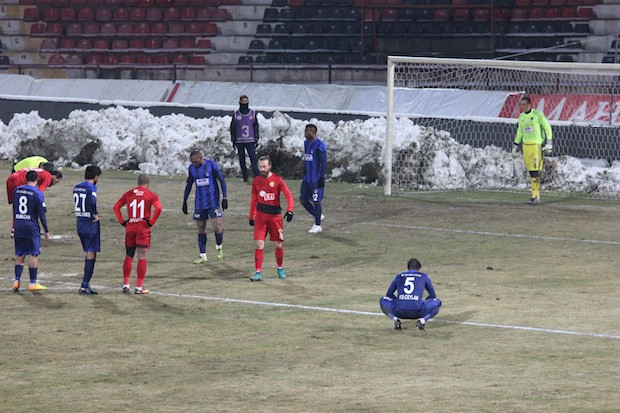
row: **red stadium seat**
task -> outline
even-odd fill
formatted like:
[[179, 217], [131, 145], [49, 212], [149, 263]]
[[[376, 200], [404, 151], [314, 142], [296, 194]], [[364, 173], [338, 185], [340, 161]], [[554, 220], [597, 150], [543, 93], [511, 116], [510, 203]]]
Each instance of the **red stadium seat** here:
[[122, 34], [126, 35], [129, 34], [133, 34], [133, 24], [128, 22], [124, 23], [122, 23], [117, 26], [117, 34]]
[[79, 23], [71, 23], [66, 26], [66, 32], [68, 36], [77, 36], [82, 34], [82, 25]]
[[100, 8], [96, 10], [95, 15], [95, 20], [102, 22], [107, 22], [112, 20], [112, 13], [111, 9], [107, 8]]
[[60, 20], [65, 22], [70, 21], [75, 21], [76, 19], [76, 13], [74, 9], [72, 8], [62, 8], [60, 11]]
[[461, 9], [456, 9], [454, 12], [454, 21], [458, 21], [460, 22], [465, 21], [469, 21], [471, 16], [470, 15], [470, 10], [465, 8], [459, 8]]
[[102, 56], [98, 54], [92, 54], [87, 57], [86, 62], [87, 65], [100, 65], [102, 61]]
[[[205, 5], [211, 7], [219, 7], [222, 3], [222, 1], [220, 0], [206, 0]], [[190, 1], [191, 3], [191, 0]]]
[[137, 23], [134, 27], [134, 34], [149, 34], [150, 32], [150, 26], [145, 22], [139, 22], [141, 23]]
[[562, 18], [565, 19], [573, 19], [577, 18], [577, 11], [576, 7], [564, 7], [562, 11]]
[[545, 9], [543, 8], [531, 8], [529, 11], [528, 16], [530, 20], [541, 20], [545, 18]]
[[95, 13], [93, 8], [89, 7], [83, 7], [85, 8], [81, 8], [78, 12], [78, 20], [82, 22], [89, 21], [91, 21], [95, 19]]
[[109, 43], [107, 40], [103, 39], [96, 39], [93, 43], [93, 49], [108, 50], [109, 48]]
[[[223, 6], [230, 5], [239, 5], [239, 0], [222, 0], [222, 4]], [[401, 0], [397, 0], [399, 1]]]
[[70, 0], [54, 0], [50, 2], [50, 3], [56, 7], [66, 7], [70, 5]]
[[155, 22], [151, 27], [151, 33], [156, 34], [167, 34], [168, 30], [168, 28], [166, 24], [162, 22]]
[[488, 21], [490, 17], [490, 13], [489, 9], [475, 9], [473, 15], [473, 21], [477, 22], [481, 22]]
[[211, 49], [213, 48], [211, 40], [207, 39], [199, 39], [196, 41], [196, 45], [195, 47], [199, 49]]
[[578, 18], [583, 19], [589, 20], [594, 18], [595, 16], [594, 11], [593, 9], [588, 7], [589, 8], [579, 8], [577, 15]]
[[203, 35], [208, 36], [214, 36], [218, 34], [218, 29], [216, 24], [214, 23], [207, 23], [204, 27], [203, 31]]
[[185, 33], [192, 34], [198, 34], [196, 35], [202, 34], [202, 26], [198, 23], [189, 23], [185, 28]]
[[563, 6], [566, 2], [566, 0], [550, 0], [549, 4], [552, 6]]
[[33, 36], [40, 36], [46, 33], [46, 25], [43, 23], [35, 23], [30, 26], [30, 35]]
[[305, 0], [289, 0], [288, 4], [289, 4], [290, 7], [303, 7], [305, 3]]
[[196, 13], [195, 21], [211, 21], [213, 18], [213, 10], [210, 8], [199, 8]]
[[45, 9], [43, 12], [43, 20], [46, 21], [58, 21], [60, 18], [60, 13], [58, 9], [52, 7]]
[[119, 7], [119, 8], [114, 9], [113, 16], [113, 20], [116, 21], [125, 21], [129, 20], [130, 16], [130, 12], [128, 8], [123, 7]]
[[54, 50], [58, 49], [58, 41], [55, 39], [47, 38], [49, 39], [45, 39], [41, 42], [40, 49], [41, 51], [50, 50]]
[[155, 5], [155, 0], [140, 0], [138, 3], [139, 6], [142, 6], [147, 8], [150, 7], [154, 7]]
[[71, 38], [63, 38], [60, 40], [59, 47], [61, 49], [75, 49], [76, 47], [76, 43], [75, 39]]
[[191, 21], [195, 20], [196, 14], [196, 9], [194, 8], [189, 7], [185, 7], [180, 9], [180, 20], [185, 21]]
[[387, 8], [383, 10], [382, 15], [382, 21], [385, 22], [394, 22], [398, 20], [398, 9]]
[[156, 0], [156, 4], [159, 6], [165, 7], [169, 7], [173, 5], [174, 3], [174, 1], [172, 0]]
[[166, 40], [165, 40], [161, 47], [162, 49], [171, 50], [175, 50], [179, 48], [179, 43], [174, 39], [168, 39]]
[[137, 64], [143, 65], [147, 65], [151, 64], [151, 60], [150, 56], [146, 55], [140, 55], [136, 57], [135, 62]]
[[129, 7], [138, 6], [138, 5], [140, 1], [138, 0], [123, 0], [123, 5], [127, 7]]
[[155, 55], [151, 57], [151, 64], [158, 65], [165, 65], [169, 63], [168, 60], [168, 58], [164, 55]]
[[179, 20], [180, 16], [179, 9], [174, 7], [170, 7], [165, 10], [164, 15], [163, 17], [165, 21], [175, 20]]
[[184, 49], [193, 49], [196, 47], [194, 38], [183, 38], [179, 43], [179, 48]]
[[467, 4], [467, 0], [452, 0], [451, 2], [452, 6], [466, 6]]
[[132, 8], [130, 12], [130, 18], [128, 18], [132, 21], [136, 21], [141, 22], [145, 21], [146, 17], [146, 12], [144, 8]]
[[189, 5], [189, 0], [174, 0], [174, 5], [178, 7], [182, 6], [186, 6]]
[[530, 7], [531, 3], [532, 5], [532, 0], [516, 0], [515, 5], [517, 7]]
[[24, 11], [23, 20], [27, 22], [31, 22], [38, 21], [40, 20], [40, 16], [38, 8], [34, 7], [30, 7], [32, 8], [25, 8]]
[[511, 20], [514, 21], [518, 21], [527, 20], [528, 16], [528, 10], [523, 8], [516, 8], [512, 10]]
[[560, 19], [562, 16], [562, 9], [558, 7], [550, 7], [545, 10], [545, 19], [549, 20], [553, 20]]
[[146, 39], [144, 43], [144, 47], [147, 49], [160, 49], [161, 47], [162, 46], [160, 41], [156, 38], [148, 38], [150, 39]]
[[158, 8], [150, 8], [146, 10], [146, 15], [145, 17], [146, 21], [152, 21], [150, 22], [157, 21], [161, 21], [162, 19], [162, 10]]
[[116, 25], [108, 22], [101, 25], [100, 32], [102, 34], [112, 36], [116, 34]]
[[70, 3], [73, 7], [78, 6], [87, 6], [89, 2], [88, 0], [71, 0], [71, 3]]
[[207, 0], [189, 0], [189, 5], [191, 6], [204, 7], [205, 5], [205, 1]]
[[213, 21], [220, 21], [222, 22], [228, 20], [229, 16], [227, 10], [222, 8], [218, 8], [213, 11]]
[[549, 0], [532, 0], [532, 5], [536, 7], [543, 7], [549, 5]]
[[189, 64], [189, 60], [186, 56], [179, 54], [174, 57], [172, 61], [172, 64], [179, 65], [185, 65]]
[[190, 57], [189, 65], [205, 65], [206, 63], [204, 56], [194, 56], [196, 55]]
[[144, 39], [130, 39], [129, 42], [129, 48], [132, 49], [143, 49], [145, 48]]
[[510, 9], [506, 8], [495, 8], [493, 11], [493, 19], [497, 21], [506, 21], [510, 19], [511, 15]]
[[70, 54], [66, 59], [66, 64], [69, 65], [82, 65], [83, 63], [83, 61], [81, 57], [75, 54]]
[[118, 57], [113, 54], [107, 54], [102, 57], [102, 62], [100, 62], [104, 65], [114, 65], [114, 66], [118, 64]]
[[133, 55], [126, 54], [122, 54], [124, 55], [119, 56], [119, 64], [126, 64], [130, 65], [131, 64], [135, 64], [135, 59]]
[[448, 10], [444, 9], [436, 9], [434, 13], [434, 21], [446, 22], [450, 20], [450, 14]]
[[63, 27], [62, 24], [58, 23], [48, 23], [47, 26], [46, 31], [46, 35], [49, 36], [58, 36], [62, 35], [63, 31]]
[[65, 64], [65, 60], [64, 57], [58, 54], [55, 54], [49, 57], [48, 64], [51, 65], [63, 65]]
[[94, 35], [99, 34], [100, 29], [98, 24], [93, 22], [94, 23], [88, 23], [84, 25], [83, 35]]
[[185, 27], [183, 23], [173, 22], [168, 25], [168, 33], [174, 35], [184, 34], [185, 31]]
[[87, 50], [93, 49], [92, 48], [92, 44], [91, 40], [87, 39], [81, 39], [77, 42], [76, 47], [76, 49]]
[[364, 14], [363, 21], [366, 22], [380, 21], [381, 19], [381, 10], [379, 9], [374, 9], [369, 8], [365, 9]]
[[115, 39], [117, 40], [113, 40], [111, 46], [112, 49], [128, 49], [129, 47], [128, 41], [124, 39]]
[[122, 0], [104, 0], [103, 4], [104, 3], [106, 5], [116, 7], [117, 7], [124, 3], [123, 2]]

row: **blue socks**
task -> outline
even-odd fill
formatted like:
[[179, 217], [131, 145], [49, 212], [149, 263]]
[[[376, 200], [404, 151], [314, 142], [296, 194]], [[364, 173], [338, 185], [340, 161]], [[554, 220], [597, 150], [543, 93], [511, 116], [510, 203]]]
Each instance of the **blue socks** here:
[[315, 224], [320, 227], [321, 223], [322, 207], [321, 203], [317, 202], [318, 203], [314, 203], [314, 207], [315, 215], [314, 213], [315, 220]]
[[89, 259], [85, 259], [83, 280], [81, 284], [82, 289], [83, 288], [87, 288], [89, 286], [90, 280], [92, 276], [94, 271], [95, 261], [94, 259], [90, 260]]
[[37, 276], [38, 268], [29, 268], [30, 283], [34, 285], [37, 281]]
[[206, 249], [207, 237], [206, 233], [199, 233], [198, 236], [198, 242], [199, 250], [201, 254], [205, 254], [206, 253]]
[[223, 232], [217, 233], [219, 232], [215, 232], [216, 245], [222, 245], [223, 239]]
[[23, 264], [16, 264], [15, 267], [15, 279], [16, 281], [20, 281], [24, 266]]

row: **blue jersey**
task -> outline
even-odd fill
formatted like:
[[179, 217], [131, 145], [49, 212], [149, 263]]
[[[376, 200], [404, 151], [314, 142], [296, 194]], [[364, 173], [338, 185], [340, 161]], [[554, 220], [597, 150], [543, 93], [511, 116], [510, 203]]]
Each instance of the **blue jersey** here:
[[421, 272], [410, 270], [396, 275], [386, 294], [387, 297], [394, 298], [394, 292], [398, 293], [395, 298], [399, 302], [395, 305], [400, 309], [417, 310], [423, 305], [423, 296], [424, 290], [428, 291], [429, 295], [427, 298], [431, 299], [436, 298], [434, 288], [428, 275]]
[[33, 186], [28, 185], [24, 185], [15, 189], [13, 196], [14, 233], [15, 238], [39, 238], [40, 234], [39, 219], [43, 225], [45, 232], [48, 232], [47, 224], [45, 216], [46, 212], [45, 202], [43, 193]]
[[73, 190], [73, 200], [77, 224], [77, 232], [84, 234], [94, 234], [99, 232], [99, 221], [93, 222], [94, 216], [98, 214], [97, 209], [97, 190], [95, 185], [90, 182], [86, 181], [76, 185]]
[[325, 144], [322, 140], [317, 138], [314, 141], [304, 140], [304, 166], [305, 170], [304, 174], [303, 181], [316, 185], [321, 177], [325, 177], [327, 162], [327, 148]]
[[[220, 170], [218, 165], [215, 161], [209, 160], [205, 160], [201, 166], [197, 168], [193, 165], [189, 165], [188, 172], [187, 186], [191, 192], [191, 187], [194, 183], [196, 187], [195, 206], [196, 210], [219, 208], [220, 204], [220, 190], [218, 184], [218, 180], [224, 198], [227, 198], [227, 190], [224, 177]], [[186, 194], [189, 195], [189, 193], [186, 188]]]

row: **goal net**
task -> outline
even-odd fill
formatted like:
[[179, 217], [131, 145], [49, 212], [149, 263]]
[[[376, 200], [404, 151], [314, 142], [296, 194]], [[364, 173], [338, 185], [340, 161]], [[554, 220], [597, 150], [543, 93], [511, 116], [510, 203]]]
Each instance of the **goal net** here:
[[522, 157], [511, 154], [519, 113], [518, 102], [524, 95], [531, 98], [533, 107], [543, 111], [552, 126], [554, 151], [544, 159], [543, 190], [583, 193], [606, 198], [620, 198], [620, 65], [596, 64], [398, 57], [388, 57], [387, 73], [386, 145], [384, 155], [385, 177], [385, 195], [391, 195], [392, 191], [502, 189], [525, 189], [529, 187], [529, 175], [523, 166]]

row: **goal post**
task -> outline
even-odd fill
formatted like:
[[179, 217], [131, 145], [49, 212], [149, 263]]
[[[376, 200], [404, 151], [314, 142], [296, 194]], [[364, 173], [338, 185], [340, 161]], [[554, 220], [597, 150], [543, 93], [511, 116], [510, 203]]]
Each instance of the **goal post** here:
[[[553, 161], [546, 162], [552, 170], [547, 172], [547, 189], [574, 192], [614, 192], [606, 182], [570, 186], [559, 178], [554, 180], [566, 158], [588, 159], [598, 165], [620, 163], [620, 64], [606, 64], [402, 57], [390, 56], [387, 63], [386, 130], [384, 161], [384, 193], [391, 196], [393, 190], [492, 189], [525, 188], [529, 181], [519, 162], [510, 156], [519, 111], [518, 102], [524, 95], [531, 96], [533, 107], [543, 111], [552, 125], [554, 140]], [[412, 127], [416, 128], [416, 137], [402, 137]]]

